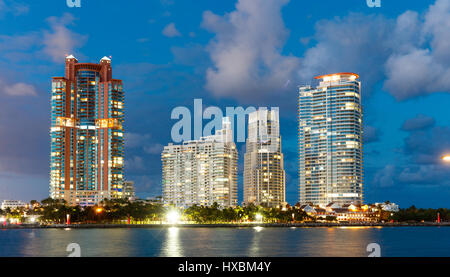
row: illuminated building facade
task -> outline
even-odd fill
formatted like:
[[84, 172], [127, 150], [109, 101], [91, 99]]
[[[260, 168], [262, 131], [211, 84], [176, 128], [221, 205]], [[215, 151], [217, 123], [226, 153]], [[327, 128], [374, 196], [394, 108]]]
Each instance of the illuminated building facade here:
[[99, 64], [87, 63], [78, 63], [77, 59], [71, 55], [65, 59], [65, 77], [56, 77], [52, 78], [51, 103], [51, 118], [50, 197], [54, 199], [63, 199], [72, 205], [93, 205], [106, 198], [121, 198], [123, 181], [124, 153], [123, 125], [124, 121], [124, 94], [122, 80], [112, 79], [111, 59], [105, 57], [100, 60]]
[[132, 201], [136, 199], [134, 183], [133, 181], [125, 181], [121, 184], [123, 184], [122, 191], [122, 198]]
[[361, 100], [361, 86], [358, 75], [353, 73], [339, 73], [315, 77], [321, 81], [317, 87], [305, 86], [299, 88], [298, 108], [299, 122], [299, 177], [300, 203], [324, 206], [332, 202], [343, 205], [348, 203], [361, 204], [363, 200], [363, 118]]
[[187, 141], [180, 145], [176, 145], [170, 144], [164, 147], [162, 154], [162, 169], [163, 199], [165, 204], [172, 204], [178, 207], [189, 207], [194, 205], [211, 206], [216, 202], [220, 207], [232, 207], [237, 205], [237, 161], [238, 155], [234, 141], [229, 118], [224, 118], [222, 125], [222, 129], [217, 131], [215, 135], [204, 137], [198, 140]]
[[279, 114], [278, 110], [261, 109], [249, 114], [248, 132], [248, 136], [246, 144], [246, 153], [244, 159], [244, 204], [250, 204], [261, 205], [269, 207], [282, 207], [285, 202], [285, 175], [281, 145]]

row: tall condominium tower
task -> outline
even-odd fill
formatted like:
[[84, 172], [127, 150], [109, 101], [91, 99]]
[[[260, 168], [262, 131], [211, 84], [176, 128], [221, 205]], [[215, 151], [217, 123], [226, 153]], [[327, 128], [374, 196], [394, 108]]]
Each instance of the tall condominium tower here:
[[51, 146], [50, 197], [56, 199], [64, 199], [72, 205], [93, 205], [106, 198], [121, 198], [123, 177], [124, 155], [123, 125], [124, 119], [124, 98], [123, 85], [121, 80], [112, 79], [111, 60], [106, 57], [102, 58], [99, 64], [85, 63], [78, 63], [77, 59], [71, 55], [65, 59], [65, 77], [54, 77], [52, 81], [51, 102]]
[[362, 134], [363, 130], [361, 98], [361, 84], [358, 80], [359, 76], [353, 73], [338, 73], [316, 77], [320, 82], [317, 87], [305, 86], [299, 88], [298, 108], [299, 118], [299, 169], [300, 203], [311, 203], [319, 205], [326, 205], [332, 202], [340, 204], [353, 203], [357, 204], [363, 202], [363, 165]]
[[229, 118], [224, 118], [222, 125], [222, 130], [217, 131], [215, 135], [203, 137], [199, 140], [187, 141], [180, 145], [176, 145], [170, 144], [163, 149], [162, 156], [162, 167], [163, 199], [166, 204], [172, 204], [178, 207], [188, 207], [194, 205], [210, 206], [216, 202], [221, 207], [231, 207], [237, 205], [237, 159], [238, 155], [234, 141]]
[[281, 147], [280, 126], [278, 110], [261, 109], [249, 114], [248, 132], [248, 136], [246, 144], [246, 152], [244, 160], [244, 204], [250, 204], [261, 205], [269, 207], [281, 207], [285, 201], [285, 174], [283, 162], [283, 155]]

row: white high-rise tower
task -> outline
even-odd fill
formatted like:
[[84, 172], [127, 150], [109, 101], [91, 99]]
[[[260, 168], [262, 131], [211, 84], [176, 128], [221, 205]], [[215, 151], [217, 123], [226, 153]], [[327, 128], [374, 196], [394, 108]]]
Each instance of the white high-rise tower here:
[[299, 177], [300, 203], [304, 204], [311, 203], [318, 205], [326, 205], [332, 202], [343, 204], [353, 203], [358, 204], [363, 202], [363, 131], [361, 97], [361, 84], [358, 80], [359, 76], [353, 73], [339, 73], [315, 77], [321, 81], [317, 87], [305, 86], [299, 88], [298, 108], [299, 116]]
[[278, 110], [261, 109], [249, 114], [248, 135], [246, 146], [246, 152], [244, 160], [244, 203], [249, 204], [261, 205], [269, 207], [281, 207], [285, 202], [285, 174], [283, 162], [283, 154], [281, 150], [281, 144], [279, 115]]
[[199, 140], [187, 141], [180, 145], [176, 145], [170, 144], [163, 149], [162, 156], [162, 166], [163, 174], [162, 178], [163, 186], [163, 199], [165, 203], [174, 205], [178, 207], [187, 207], [195, 205], [210, 206], [216, 202], [220, 207], [231, 207], [237, 205], [237, 161], [238, 155], [234, 141], [229, 118], [224, 118], [222, 124], [222, 129], [217, 131], [215, 135], [203, 137]]

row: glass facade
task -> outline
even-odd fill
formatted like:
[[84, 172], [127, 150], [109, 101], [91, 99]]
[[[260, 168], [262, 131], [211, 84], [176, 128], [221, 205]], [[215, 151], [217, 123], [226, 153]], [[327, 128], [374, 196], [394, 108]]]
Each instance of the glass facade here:
[[106, 198], [122, 198], [124, 143], [123, 139], [124, 107], [124, 95], [122, 81], [112, 79], [111, 60], [105, 57], [98, 64], [80, 63], [72, 56], [68, 56], [66, 60], [65, 69], [65, 77], [55, 77], [52, 81], [51, 112], [51, 127], [50, 131], [51, 141], [50, 197], [57, 199], [63, 199], [73, 205], [93, 205]]
[[361, 84], [358, 80], [359, 75], [351, 73], [338, 73], [316, 77], [320, 82], [318, 87], [304, 86], [299, 88], [298, 108], [299, 122], [299, 169], [300, 203], [305, 204], [326, 205], [332, 202], [340, 204], [346, 204], [350, 203], [359, 204], [363, 203], [363, 116], [361, 102]]
[[281, 207], [285, 202], [285, 175], [283, 159], [283, 154], [281, 148], [281, 143], [279, 117], [278, 110], [271, 110], [261, 109], [253, 113], [249, 114], [248, 137], [246, 144], [246, 153], [244, 159], [244, 204], [250, 204], [261, 205], [269, 207]]

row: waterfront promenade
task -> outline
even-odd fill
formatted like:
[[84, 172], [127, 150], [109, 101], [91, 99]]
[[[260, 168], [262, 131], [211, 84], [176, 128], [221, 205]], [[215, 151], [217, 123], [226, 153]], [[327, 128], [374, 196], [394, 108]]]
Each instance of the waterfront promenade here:
[[228, 224], [224, 223], [210, 224], [133, 224], [69, 224], [71, 225], [63, 224], [51, 224], [47, 225], [33, 224], [18, 224], [20, 225], [11, 224], [3, 226], [0, 226], [0, 229], [40, 229], [63, 228], [85, 229], [112, 228], [168, 228], [172, 227], [187, 228], [251, 228], [255, 227], [276, 228], [302, 228], [325, 227], [450, 227], [450, 222], [443, 222], [439, 223], [435, 222], [423, 222], [409, 223], [405, 222], [397, 223], [377, 223], [363, 222], [341, 223], [310, 222], [306, 223], [243, 223], [239, 224], [233, 223]]

